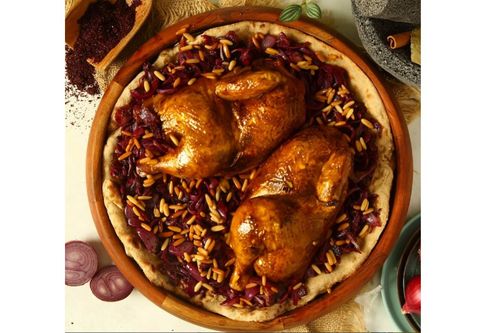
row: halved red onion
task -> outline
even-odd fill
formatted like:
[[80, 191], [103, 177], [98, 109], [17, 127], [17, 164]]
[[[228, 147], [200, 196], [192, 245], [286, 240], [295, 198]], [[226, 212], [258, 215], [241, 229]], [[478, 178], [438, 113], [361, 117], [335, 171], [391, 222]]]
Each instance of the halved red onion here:
[[96, 273], [98, 266], [98, 257], [96, 251], [87, 243], [75, 240], [65, 243], [65, 284], [69, 286], [77, 286], [82, 285], [91, 280], [91, 279]]
[[133, 291], [133, 286], [127, 281], [123, 275], [115, 265], [111, 265], [102, 268], [91, 280], [90, 285], [91, 290], [94, 295], [101, 300], [110, 302], [122, 300], [128, 296]]

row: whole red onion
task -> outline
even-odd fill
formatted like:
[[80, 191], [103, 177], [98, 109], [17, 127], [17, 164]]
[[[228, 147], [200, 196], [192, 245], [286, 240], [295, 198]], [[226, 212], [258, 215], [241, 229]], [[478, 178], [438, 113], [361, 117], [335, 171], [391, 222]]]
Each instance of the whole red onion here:
[[402, 308], [403, 314], [407, 314], [411, 313], [416, 314], [420, 314], [421, 310], [421, 279], [420, 274], [411, 278], [408, 283], [405, 289], [405, 303]]

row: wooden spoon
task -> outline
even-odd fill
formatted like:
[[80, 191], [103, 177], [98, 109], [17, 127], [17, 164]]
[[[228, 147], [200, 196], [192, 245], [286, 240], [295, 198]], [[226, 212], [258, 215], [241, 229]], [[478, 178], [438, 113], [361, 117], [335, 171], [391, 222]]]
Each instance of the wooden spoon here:
[[[136, 7], [136, 12], [134, 25], [130, 31], [125, 35], [115, 47], [111, 49], [101, 61], [97, 63], [93, 62], [89, 59], [87, 61], [98, 70], [103, 70], [114, 60], [143, 24], [151, 11], [152, 4], [152, 0], [141, 0], [141, 4]], [[97, 1], [95, 0], [78, 0], [69, 11], [65, 19], [65, 42], [70, 48], [74, 47], [80, 31], [78, 23], [78, 19], [83, 16], [90, 4]], [[131, 4], [133, 0], [126, 0], [127, 4]], [[110, 0], [113, 4], [116, 0]]]

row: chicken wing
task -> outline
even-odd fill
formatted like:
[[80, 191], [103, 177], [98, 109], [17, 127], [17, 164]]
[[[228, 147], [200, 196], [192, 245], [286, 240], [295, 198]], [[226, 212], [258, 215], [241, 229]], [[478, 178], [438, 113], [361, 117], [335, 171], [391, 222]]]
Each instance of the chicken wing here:
[[259, 276], [264, 276], [273, 281], [281, 281], [302, 276], [316, 251], [326, 239], [330, 228], [346, 196], [348, 181], [352, 168], [353, 154], [346, 140], [339, 131], [331, 127], [311, 127], [300, 132], [271, 155], [263, 165], [250, 185], [248, 197], [240, 206], [234, 214], [231, 226], [229, 243], [235, 253], [236, 258], [235, 269], [229, 283], [233, 289], [242, 290], [247, 283], [252, 267]]
[[280, 83], [284, 82], [284, 77], [279, 72], [266, 70], [258, 70], [256, 71], [244, 71], [234, 75], [227, 76], [224, 80], [217, 83], [215, 93], [219, 97], [229, 101], [244, 100], [257, 97], [277, 87]]

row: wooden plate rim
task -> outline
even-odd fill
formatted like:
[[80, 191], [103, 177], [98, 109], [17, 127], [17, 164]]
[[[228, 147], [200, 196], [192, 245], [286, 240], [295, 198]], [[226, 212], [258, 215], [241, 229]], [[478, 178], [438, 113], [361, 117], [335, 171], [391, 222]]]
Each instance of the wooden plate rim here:
[[[120, 70], [108, 87], [98, 107], [91, 129], [87, 148], [86, 177], [88, 201], [98, 234], [111, 258], [131, 283], [153, 302], [175, 316], [195, 324], [213, 329], [254, 331], [259, 330], [282, 330], [309, 322], [329, 312], [352, 297], [376, 272], [382, 265], [395, 243], [405, 220], [411, 193], [413, 167], [410, 140], [407, 127], [403, 117], [378, 75], [371, 67], [347, 42], [324, 26], [308, 19], [285, 23], [278, 21], [280, 11], [274, 8], [260, 7], [236, 7], [219, 9], [190, 17], [163, 30], [138, 49]], [[352, 275], [337, 285], [333, 293], [320, 296], [308, 304], [267, 322], [261, 323], [236, 321], [205, 310], [151, 284], [132, 259], [128, 257], [109, 220], [103, 199], [102, 186], [102, 153], [107, 135], [107, 124], [114, 106], [124, 88], [140, 69], [144, 61], [152, 60], [161, 50], [176, 42], [175, 32], [186, 24], [191, 24], [191, 31], [203, 31], [214, 26], [224, 25], [244, 20], [251, 21], [261, 21], [275, 23], [302, 31], [336, 48], [355, 62], [372, 81], [381, 97], [388, 114], [395, 145], [395, 176], [391, 197], [391, 208], [389, 220], [378, 242], [362, 266]]]

